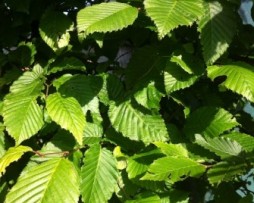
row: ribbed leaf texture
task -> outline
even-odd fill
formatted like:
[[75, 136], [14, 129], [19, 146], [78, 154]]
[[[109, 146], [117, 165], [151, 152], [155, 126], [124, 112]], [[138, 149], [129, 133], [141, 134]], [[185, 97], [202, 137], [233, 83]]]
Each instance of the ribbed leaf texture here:
[[101, 126], [98, 125], [93, 123], [88, 123], [87, 121], [83, 136], [83, 144], [91, 144], [98, 143], [100, 141], [103, 134], [103, 130]]
[[158, 115], [153, 115], [145, 114], [140, 111], [136, 109], [131, 105], [130, 100], [117, 105], [114, 103], [111, 104], [108, 115], [113, 126], [117, 131], [122, 133], [124, 136], [128, 137], [133, 140], [140, 140], [144, 142], [163, 141], [168, 140], [168, 135], [166, 127], [164, 122], [162, 118]]
[[86, 121], [80, 105], [76, 99], [72, 97], [63, 98], [59, 93], [56, 93], [49, 95], [46, 100], [46, 105], [49, 116], [58, 124], [63, 128], [70, 131], [73, 135], [79, 144], [83, 144], [82, 143], [83, 132], [85, 127]]
[[145, 0], [144, 3], [147, 14], [154, 22], [158, 30], [159, 34], [159, 38], [162, 38], [172, 30], [177, 27], [181, 25], [190, 25], [196, 20], [203, 15], [203, 9], [202, 2], [204, 1], [198, 0], [187, 0], [189, 1], [183, 0]]
[[224, 136], [222, 137], [225, 137], [235, 141], [239, 143], [245, 151], [254, 151], [254, 138], [253, 136], [242, 133], [235, 132], [233, 133], [227, 134]]
[[[82, 108], [84, 113], [86, 113], [88, 109], [89, 110], [93, 112], [97, 112], [99, 108], [99, 102], [97, 97], [97, 93], [92, 87], [91, 78], [83, 75], [75, 75], [62, 84], [58, 90], [61, 94], [62, 95], [66, 97], [72, 97], [76, 99], [78, 101]], [[97, 82], [100, 83], [99, 79]]]
[[69, 161], [63, 158], [60, 159], [56, 158], [43, 163], [32, 168], [28, 172], [21, 176], [8, 194], [6, 198], [6, 203], [23, 203], [27, 202], [46, 203], [52, 202], [71, 203], [77, 203], [79, 196], [79, 179], [78, 174], [73, 164]]
[[102, 148], [98, 145], [94, 145], [89, 149], [88, 149], [85, 155], [84, 164], [81, 169], [81, 187], [80, 185], [82, 198], [83, 202], [96, 203], [102, 203], [107, 202], [112, 195], [114, 191], [114, 187], [116, 186], [117, 182], [118, 175], [117, 168], [117, 163], [114, 157], [111, 152], [106, 149]]
[[242, 175], [247, 167], [247, 165], [243, 163], [234, 163], [234, 164], [226, 162], [219, 162], [210, 169], [209, 169], [207, 174], [210, 184], [218, 184], [222, 182], [227, 182], [232, 180], [237, 176]]
[[66, 57], [62, 59], [55, 62], [51, 64], [49, 70], [47, 71], [47, 75], [51, 75], [50, 74], [59, 72], [69, 70], [78, 70], [85, 71], [86, 69], [82, 61], [74, 57]]
[[44, 82], [42, 77], [43, 73], [43, 69], [39, 66], [35, 66], [35, 68], [31, 71], [24, 72], [24, 74], [17, 79], [12, 85], [10, 88], [10, 92], [14, 94], [21, 94], [24, 96], [38, 95], [42, 89], [43, 87], [43, 82]]
[[111, 2], [107, 3], [101, 3], [97, 5], [94, 5], [90, 7], [87, 7], [79, 11], [77, 17], [77, 23], [78, 31], [80, 32], [84, 31], [85, 35], [87, 35], [96, 32], [110, 32], [120, 30], [132, 24], [137, 17], [138, 15], [138, 10], [135, 8], [127, 4], [115, 2]]
[[60, 12], [51, 11], [47, 11], [43, 16], [40, 23], [39, 29], [41, 37], [47, 45], [53, 49], [55, 51], [61, 48], [66, 47], [69, 43], [70, 37], [69, 30], [70, 32], [73, 28], [73, 24], [71, 20], [67, 16]]
[[175, 144], [159, 142], [154, 142], [155, 146], [159, 148], [163, 154], [167, 155], [168, 156], [175, 156], [184, 157], [188, 157], [188, 152], [186, 148], [185, 148], [180, 144]]
[[226, 158], [238, 156], [242, 151], [242, 148], [240, 144], [235, 141], [228, 139], [230, 138], [218, 137], [214, 138], [205, 140], [201, 135], [197, 135], [195, 136], [196, 140], [196, 143], [214, 153], [222, 158]]
[[148, 193], [144, 193], [142, 194], [143, 193], [139, 194], [136, 198], [135, 196], [134, 200], [128, 200], [124, 203], [160, 203], [162, 202], [159, 196], [151, 193], [150, 194]]
[[202, 134], [203, 135], [207, 137], [215, 137], [221, 134], [225, 131], [232, 129], [232, 128], [237, 126], [238, 124], [235, 118], [230, 113], [225, 110], [221, 108], [211, 107], [201, 107], [189, 115], [189, 116], [186, 121], [186, 124], [184, 128], [184, 132], [191, 138], [193, 138], [196, 133]]
[[208, 2], [204, 1], [204, 8], [205, 13], [199, 22], [198, 29], [200, 33], [201, 38], [201, 42], [203, 49], [203, 54], [206, 64], [212, 64], [226, 51], [229, 46], [236, 31], [236, 12], [231, 8], [226, 5], [222, 6], [220, 2], [216, 1], [212, 1]]
[[226, 79], [223, 83], [224, 86], [232, 91], [237, 93], [243, 96], [249, 100], [249, 101], [254, 102], [254, 79], [253, 81], [254, 75], [254, 71], [252, 66], [246, 63], [242, 62], [232, 64], [228, 65], [224, 65], [218, 66], [219, 65], [209, 66], [207, 70], [208, 72], [208, 76], [213, 80], [218, 77], [220, 76], [224, 76], [228, 77]]
[[19, 160], [24, 153], [33, 150], [29, 147], [25, 146], [16, 146], [18, 147], [13, 147], [9, 148], [6, 152], [0, 159], [0, 177], [4, 174], [7, 167], [13, 162]]
[[36, 99], [37, 95], [35, 96], [24, 96], [23, 94], [19, 95], [14, 95], [10, 96], [6, 99], [4, 101], [4, 107], [3, 111], [4, 123], [6, 126], [6, 128], [11, 137], [13, 137], [16, 142], [17, 145], [21, 143], [23, 141], [27, 139], [28, 139], [35, 134], [40, 130], [44, 123], [43, 118], [43, 114], [42, 110], [38, 104], [37, 103]]
[[163, 95], [156, 87], [154, 82], [150, 82], [146, 87], [141, 90], [137, 92], [136, 92], [134, 96], [137, 102], [138, 103], [148, 109], [157, 109], [157, 111], [160, 107], [160, 101]]
[[202, 165], [188, 158], [180, 157], [165, 157], [158, 159], [153, 162], [148, 169], [148, 171], [142, 178], [142, 180], [156, 180], [158, 181], [167, 180], [169, 177], [172, 182], [175, 182], [181, 180], [185, 177], [196, 177], [200, 175], [205, 172], [205, 167]]

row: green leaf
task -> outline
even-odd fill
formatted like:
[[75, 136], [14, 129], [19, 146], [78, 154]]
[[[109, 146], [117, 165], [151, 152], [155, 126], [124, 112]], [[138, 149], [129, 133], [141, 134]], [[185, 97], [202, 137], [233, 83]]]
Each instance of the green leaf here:
[[210, 169], [209, 169], [207, 174], [210, 184], [214, 184], [216, 183], [232, 181], [235, 177], [236, 176], [242, 175], [245, 170], [246, 170], [247, 166], [246, 164], [242, 163], [234, 163], [234, 164], [226, 162], [219, 162]]
[[63, 98], [59, 93], [56, 93], [49, 95], [46, 100], [46, 105], [49, 116], [58, 124], [64, 129], [69, 130], [73, 135], [79, 144], [83, 144], [82, 143], [83, 132], [85, 127], [86, 121], [80, 105], [75, 98], [71, 97]]
[[138, 103], [148, 109], [155, 109], [159, 110], [160, 106], [160, 101], [162, 97], [164, 94], [159, 91], [156, 87], [154, 82], [150, 82], [147, 87], [146, 87], [139, 91], [134, 94], [134, 96], [137, 102]]
[[140, 140], [144, 142], [163, 141], [168, 140], [168, 135], [166, 127], [164, 122], [162, 118], [158, 115], [153, 115], [145, 114], [140, 111], [136, 110], [131, 104], [129, 100], [118, 105], [112, 103], [109, 110], [109, 117], [111, 122], [113, 126], [117, 131], [122, 133], [124, 136], [128, 137], [133, 140]]
[[24, 97], [34, 95], [38, 95], [41, 91], [43, 88], [43, 84], [44, 82], [42, 78], [43, 76], [43, 69], [39, 66], [35, 66], [32, 71], [27, 71], [21, 76], [16, 80], [14, 82], [10, 88], [10, 92], [13, 94], [22, 94]]
[[55, 61], [55, 62], [51, 64], [48, 71], [47, 70], [47, 75], [68, 70], [78, 70], [85, 71], [86, 69], [85, 64], [84, 66], [83, 62], [78, 59], [74, 57], [66, 57]]
[[100, 141], [103, 134], [103, 130], [101, 126], [98, 125], [93, 123], [88, 123], [87, 122], [86, 127], [84, 131], [83, 138], [83, 144], [94, 144], [99, 142]]
[[103, 203], [110, 199], [114, 191], [114, 188], [117, 183], [118, 174], [117, 169], [117, 163], [114, 157], [111, 152], [106, 149], [102, 148], [98, 145], [93, 145], [85, 154], [84, 164], [81, 169], [81, 189], [82, 201], [91, 203], [98, 202]]
[[254, 102], [254, 79], [253, 81], [254, 75], [254, 71], [252, 66], [246, 63], [242, 62], [237, 62], [239, 63], [235, 63], [228, 65], [224, 65], [218, 66], [220, 65], [209, 66], [207, 70], [208, 72], [208, 76], [213, 80], [218, 77], [220, 76], [224, 76], [228, 77], [226, 79], [221, 85], [225, 85], [224, 86], [232, 91], [237, 93], [243, 96], [249, 100], [249, 101]]
[[79, 196], [79, 179], [78, 174], [73, 164], [69, 161], [63, 158], [62, 159], [56, 158], [43, 163], [34, 167], [18, 179], [17, 183], [15, 184], [7, 195], [5, 203], [12, 203], [35, 202], [42, 203], [55, 202], [72, 203], [78, 202]]
[[158, 30], [159, 34], [159, 38], [162, 38], [172, 30], [176, 28], [181, 25], [190, 25], [196, 20], [203, 15], [203, 7], [202, 5], [203, 1], [199, 0], [187, 0], [189, 1], [181, 0], [145, 0], [144, 3], [147, 14], [154, 22]]
[[0, 159], [0, 177], [4, 174], [6, 169], [11, 163], [20, 159], [25, 152], [28, 152], [33, 150], [29, 147], [25, 146], [16, 146], [18, 147], [13, 147], [9, 148], [6, 152]]
[[145, 180], [155, 180], [159, 181], [166, 180], [169, 178], [173, 183], [181, 180], [185, 177], [195, 177], [199, 176], [203, 173], [205, 172], [205, 167], [202, 165], [188, 158], [180, 157], [165, 157], [158, 159], [153, 162], [148, 169], [148, 172], [140, 179]]
[[231, 140], [233, 140], [240, 144], [245, 151], [249, 151], [250, 152], [254, 150], [254, 138], [253, 136], [242, 133], [234, 132], [236, 133], [232, 133], [224, 135], [223, 137], [228, 138]]
[[98, 92], [98, 96], [101, 102], [102, 102], [106, 105], [110, 105], [110, 101], [114, 101], [122, 97], [124, 90], [122, 82], [121, 83], [120, 79], [113, 75], [109, 74], [101, 74], [93, 79], [91, 82], [92, 82], [92, 88], [96, 91], [94, 92]]
[[4, 106], [3, 111], [4, 123], [6, 127], [6, 129], [10, 135], [10, 136], [14, 138], [16, 142], [16, 145], [20, 144], [24, 140], [28, 139], [39, 131], [42, 127], [44, 123], [43, 118], [43, 114], [42, 110], [38, 104], [37, 105], [36, 98], [38, 96], [25, 96], [22, 94], [20, 95], [13, 95], [4, 100]]
[[73, 28], [73, 23], [69, 17], [60, 12], [52, 11], [46, 11], [42, 17], [39, 28], [40, 34], [45, 43], [55, 51], [56, 51], [61, 48], [68, 46], [70, 38], [70, 34], [69, 33]]
[[135, 7], [131, 7], [130, 5], [122, 3], [114, 2], [111, 2], [107, 3], [102, 3], [88, 7], [85, 8], [79, 11], [77, 17], [77, 23], [78, 31], [80, 32], [84, 31], [85, 35], [87, 35], [96, 32], [110, 32], [120, 30], [132, 24], [137, 17], [138, 15], [138, 11]]
[[[164, 76], [164, 81], [166, 92], [169, 94], [175, 91], [186, 88], [190, 86], [196, 82], [199, 77], [199, 74], [195, 73], [194, 75], [193, 71], [190, 66], [183, 65], [184, 61], [181, 61], [181, 63], [175, 63], [174, 57], [173, 59], [172, 57], [171, 61], [168, 62], [165, 69]], [[190, 72], [191, 70], [191, 74], [187, 73]], [[185, 71], [187, 70], [189, 71], [187, 72]]]
[[186, 157], [188, 157], [188, 151], [180, 144], [171, 144], [171, 143], [169, 144], [161, 142], [154, 142], [155, 146], [159, 148], [162, 152], [164, 154], [168, 156]]
[[[66, 81], [59, 87], [58, 92], [60, 92], [63, 97], [72, 97], [76, 99], [82, 107], [84, 114], [89, 110], [92, 112], [99, 112], [99, 101], [97, 97], [97, 92], [92, 87], [92, 81], [91, 81], [93, 78], [82, 75], [75, 75]], [[98, 83], [101, 81], [97, 81]]]
[[233, 128], [237, 126], [238, 124], [235, 118], [227, 111], [221, 108], [211, 107], [201, 107], [189, 115], [189, 116], [186, 121], [186, 123], [184, 127], [184, 132], [191, 138], [193, 138], [195, 134], [201, 134], [207, 137], [216, 137], [223, 133], [224, 132]]
[[138, 195], [133, 199], [135, 200], [127, 200], [126, 203], [161, 203], [160, 197], [157, 195], [150, 193], [146, 192], [148, 193], [142, 193]]
[[209, 139], [205, 140], [201, 135], [197, 135], [195, 136], [196, 140], [196, 143], [205, 148], [209, 150], [222, 158], [228, 158], [233, 156], [237, 156], [242, 152], [242, 148], [240, 144], [234, 141], [227, 138], [222, 137], [218, 137], [211, 139]]
[[199, 22], [198, 29], [200, 33], [201, 38], [201, 42], [203, 49], [203, 54], [206, 64], [212, 64], [226, 51], [230, 44], [236, 31], [236, 13], [234, 9], [227, 5], [223, 5], [217, 1], [212, 1], [208, 2], [204, 1], [204, 14]]

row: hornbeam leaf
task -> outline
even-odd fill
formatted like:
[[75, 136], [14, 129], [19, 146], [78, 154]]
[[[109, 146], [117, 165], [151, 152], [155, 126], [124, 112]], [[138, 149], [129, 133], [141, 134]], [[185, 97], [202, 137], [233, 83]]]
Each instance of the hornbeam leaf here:
[[36, 101], [36, 96], [26, 96], [25, 98], [23, 94], [16, 94], [8, 97], [4, 101], [3, 115], [4, 119], [4, 123], [8, 132], [10, 136], [14, 138], [16, 142], [16, 144], [20, 144], [24, 140], [28, 139], [35, 134], [40, 130], [44, 123], [43, 118], [43, 114], [42, 110], [39, 106]]
[[175, 144], [160, 142], [155, 142], [154, 145], [158, 147], [162, 152], [164, 154], [168, 156], [175, 156], [184, 157], [188, 157], [188, 151], [180, 144]]
[[227, 134], [222, 137], [225, 137], [235, 141], [240, 144], [245, 151], [254, 151], [254, 137], [250, 135], [242, 133], [236, 132], [228, 134]]
[[41, 20], [39, 30], [42, 38], [49, 47], [50, 47], [55, 51], [68, 45], [69, 43], [70, 37], [69, 30], [70, 32], [73, 28], [73, 23], [69, 17], [60, 12], [50, 11], [44, 13]]
[[242, 148], [240, 144], [235, 141], [228, 139], [230, 138], [218, 137], [214, 138], [205, 140], [201, 135], [197, 135], [195, 136], [196, 140], [196, 143], [212, 152], [213, 152], [222, 158], [227, 158], [233, 156], [237, 156], [242, 152]]
[[226, 162], [219, 162], [210, 169], [208, 171], [207, 176], [208, 174], [208, 179], [211, 185], [212, 184], [223, 182], [227, 182], [232, 180], [238, 175], [242, 175], [247, 167], [247, 165], [243, 163], [234, 163], [234, 164]]
[[46, 105], [49, 116], [58, 124], [63, 128], [70, 131], [73, 135], [79, 144], [82, 144], [82, 140], [84, 128], [86, 123], [85, 117], [82, 111], [82, 109], [80, 105], [76, 99], [72, 97], [63, 98], [59, 93], [56, 93], [49, 95], [46, 100]]
[[145, 0], [144, 3], [147, 14], [155, 23], [159, 33], [159, 37], [162, 38], [172, 30], [177, 27], [181, 25], [190, 25], [196, 20], [200, 17], [202, 16], [203, 12], [202, 0], [187, 0], [189, 1], [183, 0]]
[[188, 177], [188, 176], [192, 177], [196, 177], [200, 175], [205, 172], [205, 167], [202, 165], [188, 158], [180, 157], [164, 157], [159, 159], [158, 159], [153, 162], [148, 169], [148, 172], [140, 179], [143, 180], [153, 180], [158, 181], [167, 180], [169, 177], [172, 182], [175, 182], [183, 179], [183, 177]]
[[153, 115], [145, 114], [140, 111], [136, 110], [131, 104], [129, 100], [118, 105], [112, 103], [109, 110], [109, 117], [112, 124], [115, 129], [120, 132], [125, 136], [133, 140], [140, 140], [144, 142], [163, 141], [168, 140], [168, 135], [166, 127], [164, 122], [162, 118], [158, 115]]
[[43, 82], [44, 82], [42, 78], [43, 73], [43, 69], [39, 66], [35, 66], [33, 70], [34, 71], [27, 71], [15, 81], [14, 82], [10, 88], [10, 92], [13, 94], [23, 94], [23, 96], [30, 96], [33, 94], [39, 94], [43, 87]]
[[55, 158], [57, 159], [52, 159], [34, 167], [29, 170], [28, 172], [21, 175], [16, 184], [15, 184], [7, 195], [5, 203], [22, 203], [26, 202], [47, 203], [51, 202], [72, 203], [77, 203], [79, 198], [79, 177], [74, 165], [69, 161], [63, 158]]
[[27, 152], [31, 151], [33, 150], [29, 147], [25, 146], [16, 146], [18, 147], [13, 147], [9, 148], [5, 154], [0, 158], [0, 177], [5, 173], [5, 169], [13, 162], [19, 160], [24, 153]]
[[205, 11], [199, 23], [198, 29], [200, 33], [201, 39], [201, 43], [203, 47], [203, 54], [206, 64], [212, 64], [226, 51], [230, 44], [236, 31], [236, 12], [231, 7], [221, 5], [218, 1], [204, 1], [204, 7]]
[[218, 77], [221, 76], [225, 76], [227, 77], [225, 81], [221, 84], [223, 85], [227, 88], [234, 92], [235, 92], [243, 96], [249, 100], [249, 101], [254, 102], [254, 82], [253, 77], [254, 79], [254, 73], [253, 66], [243, 62], [237, 62], [239, 63], [235, 63], [228, 65], [224, 65], [218, 66], [220, 65], [209, 66], [207, 70], [208, 72], [208, 76], [213, 80]]
[[107, 202], [112, 195], [114, 191], [114, 187], [116, 186], [117, 182], [118, 175], [117, 168], [117, 162], [111, 152], [106, 149], [101, 148], [99, 145], [94, 145], [89, 149], [88, 149], [85, 155], [84, 164], [81, 169], [81, 193], [83, 202], [96, 203], [102, 203]]
[[195, 134], [202, 134], [207, 137], [215, 137], [219, 135], [225, 131], [232, 129], [232, 128], [237, 126], [238, 124], [235, 118], [232, 117], [234, 116], [227, 111], [221, 108], [211, 107], [201, 107], [189, 115], [189, 116], [186, 121], [186, 125], [184, 127], [184, 132], [191, 138], [193, 138]]
[[120, 30], [132, 24], [137, 17], [138, 15], [138, 10], [135, 8], [127, 4], [115, 2], [111, 2], [107, 3], [102, 3], [88, 7], [85, 8], [79, 11], [77, 17], [77, 25], [79, 32], [80, 32], [84, 31], [85, 35], [87, 35], [96, 32], [110, 32]]

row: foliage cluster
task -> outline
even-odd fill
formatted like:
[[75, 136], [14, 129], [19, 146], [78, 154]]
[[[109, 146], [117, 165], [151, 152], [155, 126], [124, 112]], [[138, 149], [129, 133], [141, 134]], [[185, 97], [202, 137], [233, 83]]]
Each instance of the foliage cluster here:
[[[238, 11], [240, 4], [238, 0], [118, 0], [113, 2], [70, 0], [2, 0], [0, 6], [0, 19], [1, 23], [0, 38], [0, 172], [0, 202], [13, 203], [34, 202], [49, 203], [53, 202], [66, 203], [84, 202], [89, 203], [117, 202], [138, 203], [228, 202], [252, 202], [252, 194], [242, 177], [253, 167], [254, 135], [253, 118], [245, 110], [246, 104], [254, 103], [254, 28], [248, 25], [244, 25]], [[245, 194], [243, 199], [235, 191], [240, 189]]]

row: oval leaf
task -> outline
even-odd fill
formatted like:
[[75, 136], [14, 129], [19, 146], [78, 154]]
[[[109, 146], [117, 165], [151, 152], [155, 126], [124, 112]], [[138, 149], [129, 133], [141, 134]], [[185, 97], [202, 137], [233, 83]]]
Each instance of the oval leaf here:
[[46, 100], [46, 105], [49, 116], [58, 124], [63, 128], [70, 131], [76, 139], [79, 144], [82, 144], [82, 141], [83, 133], [86, 121], [80, 105], [76, 99], [72, 97], [64, 98], [58, 93], [54, 93], [54, 94], [49, 95]]
[[79, 179], [78, 174], [73, 164], [69, 161], [65, 159], [60, 159], [52, 159], [48, 161], [34, 167], [18, 179], [17, 183], [13, 187], [6, 197], [6, 203], [17, 203], [28, 202], [47, 203], [51, 202], [72, 203], [78, 202], [79, 196], [79, 189], [78, 187], [79, 183]]
[[80, 32], [84, 31], [86, 36], [87, 35], [96, 32], [110, 32], [123, 29], [124, 28], [132, 24], [137, 17], [138, 15], [138, 11], [136, 8], [132, 7], [127, 4], [115, 2], [111, 2], [109, 3], [102, 3], [88, 7], [85, 8], [79, 11], [77, 17], [77, 25], [79, 32]]
[[110, 198], [114, 191], [114, 188], [117, 183], [118, 172], [117, 171], [117, 163], [114, 157], [110, 151], [103, 149], [98, 145], [93, 145], [85, 154], [84, 164], [81, 170], [81, 178], [82, 180], [81, 185], [81, 189], [82, 199], [84, 202], [95, 203], [102, 203], [106, 202]]

